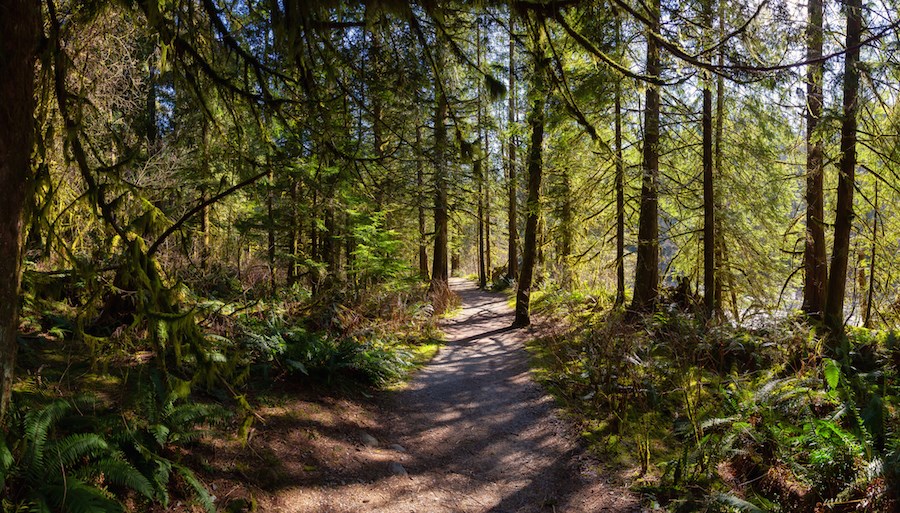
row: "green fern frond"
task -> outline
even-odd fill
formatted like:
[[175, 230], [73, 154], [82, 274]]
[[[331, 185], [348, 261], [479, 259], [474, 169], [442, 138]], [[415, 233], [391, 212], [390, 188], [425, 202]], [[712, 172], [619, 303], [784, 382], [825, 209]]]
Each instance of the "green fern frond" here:
[[200, 423], [219, 420], [225, 416], [222, 410], [210, 405], [202, 404], [184, 404], [174, 407], [171, 412], [166, 416], [171, 426], [178, 430], [190, 429]]
[[73, 466], [80, 460], [86, 457], [97, 457], [109, 450], [109, 446], [105, 440], [99, 435], [95, 433], [79, 433], [70, 435], [55, 443], [50, 453], [54, 463], [52, 466], [57, 468], [61, 466], [65, 468]]
[[48, 499], [62, 511], [66, 513], [125, 513], [122, 505], [108, 496], [102, 491], [75, 478], [68, 478], [64, 484], [56, 484], [45, 487]]
[[713, 430], [717, 428], [726, 428], [742, 418], [735, 414], [734, 416], [707, 419], [700, 424], [700, 427], [705, 431], [709, 430]]
[[152, 474], [152, 484], [156, 487], [157, 493], [157, 498], [164, 507], [167, 507], [169, 502], [168, 485], [171, 477], [172, 467], [172, 462], [166, 459], [160, 458], [155, 461], [155, 468]]
[[28, 445], [26, 453], [26, 465], [30, 473], [38, 473], [45, 467], [45, 447], [47, 443], [51, 426], [71, 410], [72, 406], [67, 400], [57, 400], [43, 408], [27, 414], [24, 421], [24, 438]]
[[5, 482], [8, 475], [15, 462], [14, 458], [5, 441], [5, 437], [0, 436], [0, 496], [5, 488]]
[[751, 503], [734, 495], [726, 493], [718, 493], [712, 496], [716, 502], [733, 510], [743, 513], [766, 513], [762, 509]]
[[99, 461], [92, 467], [98, 472], [102, 473], [105, 479], [111, 483], [131, 489], [149, 499], [154, 499], [156, 494], [153, 487], [148, 479], [134, 468], [131, 464], [121, 460], [108, 458]]
[[53, 513], [53, 512], [47, 503], [43, 499], [38, 501], [34, 502], [27, 505], [29, 513]]
[[158, 445], [160, 447], [164, 447], [169, 439], [170, 432], [170, 428], [165, 425], [161, 424], [153, 424], [147, 428], [148, 431], [152, 436], [154, 440]]
[[205, 486], [189, 468], [173, 463], [173, 467], [194, 492], [195, 497], [200, 504], [207, 512], [212, 513], [216, 510], [212, 498]]

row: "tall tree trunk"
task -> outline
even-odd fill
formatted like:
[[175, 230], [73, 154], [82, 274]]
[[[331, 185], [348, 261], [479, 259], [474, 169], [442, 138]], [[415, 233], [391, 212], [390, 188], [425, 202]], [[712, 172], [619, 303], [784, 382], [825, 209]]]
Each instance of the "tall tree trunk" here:
[[355, 262], [355, 251], [357, 247], [357, 241], [353, 234], [353, 220], [350, 214], [346, 210], [342, 212], [342, 222], [344, 237], [344, 268], [347, 279], [352, 285], [354, 289], [358, 292], [361, 284], [357, 281], [358, 273], [354, 270]]
[[[200, 265], [201, 269], [205, 270], [208, 268], [208, 264], [210, 252], [210, 241], [209, 212], [211, 208], [210, 204], [201, 208], [200, 217], [201, 246], [200, 251]], [[201, 201], [204, 202], [207, 200], [207, 192], [205, 186], [201, 190]]]
[[[157, 125], [158, 119], [157, 96], [157, 83], [159, 72], [152, 64], [149, 69], [148, 84], [148, 91], [146, 105], [147, 114], [146, 129], [148, 152], [152, 152], [156, 149], [158, 138], [158, 129]], [[203, 125], [205, 131], [206, 120], [204, 115]]]
[[[491, 189], [492, 177], [490, 159], [489, 131], [483, 126], [481, 114], [482, 114], [481, 94], [479, 94], [479, 129], [483, 143], [483, 160], [482, 171], [484, 174], [483, 214], [484, 232], [484, 244], [485, 248], [484, 252], [486, 273], [486, 278], [489, 283], [492, 279], [491, 272], [492, 267], [491, 248]], [[479, 36], [478, 45], [479, 67], [481, 64], [482, 54], [484, 50], [481, 38]]]
[[327, 178], [324, 185], [323, 210], [323, 232], [321, 236], [320, 245], [321, 254], [326, 268], [325, 284], [327, 289], [331, 289], [341, 281], [341, 254], [342, 250], [339, 221], [337, 213], [337, 184], [335, 178], [332, 176]]
[[309, 251], [310, 257], [314, 260], [321, 261], [320, 245], [318, 224], [319, 216], [319, 195], [317, 190], [313, 189], [312, 192], [311, 214], [309, 218], [309, 234], [310, 232]]
[[[715, 226], [716, 261], [715, 298], [716, 316], [724, 318], [722, 293], [723, 289], [723, 282], [727, 279], [730, 285], [733, 283], [727, 261], [727, 251], [721, 217], [720, 215], [715, 215]], [[722, 155], [725, 111], [725, 87], [723, 75], [718, 75], [716, 82], [716, 114], [714, 144], [714, 174], [721, 181], [724, 172]], [[723, 40], [725, 36], [725, 0], [719, 0], [718, 5], [718, 17], [719, 39]], [[715, 195], [714, 202], [716, 212], [722, 213], [721, 198]], [[724, 66], [724, 47], [719, 47], [718, 62], [719, 66]], [[732, 306], [737, 320], [736, 305], [733, 301]], [[732, 297], [734, 297], [734, 291], [732, 287]]]
[[540, 215], [540, 194], [542, 175], [542, 151], [545, 111], [545, 104], [548, 92], [544, 75], [548, 66], [544, 51], [544, 28], [541, 20], [536, 20], [529, 29], [534, 61], [534, 67], [529, 95], [531, 106], [528, 122], [531, 135], [527, 166], [528, 175], [525, 236], [523, 251], [523, 261], [517, 288], [514, 327], [526, 326], [530, 324], [530, 296], [537, 253], [537, 240], [538, 222]]
[[[624, 205], [624, 168], [622, 141], [622, 110], [621, 99], [622, 93], [621, 80], [615, 80], [614, 105], [615, 129], [615, 157], [616, 161], [615, 180], [616, 208], [616, 287], [615, 306], [624, 305], [625, 300], [624, 250], [625, 246], [624, 235], [625, 216]], [[616, 40], [616, 47], [621, 49], [621, 20], [617, 12], [616, 17]]]
[[871, 243], [869, 269], [869, 278], [867, 295], [865, 303], [863, 325], [866, 328], [870, 328], [872, 304], [873, 300], [875, 279], [876, 242], [877, 238], [879, 209], [879, 183], [876, 179], [875, 186], [875, 193], [873, 211], [872, 239]]
[[847, 0], [845, 4], [847, 15], [846, 49], [843, 91], [843, 115], [841, 135], [841, 153], [838, 182], [833, 251], [825, 307], [825, 323], [831, 334], [830, 350], [834, 353], [846, 356], [843, 326], [843, 311], [853, 215], [853, 197], [855, 177], [859, 72], [857, 68], [860, 52], [859, 46], [861, 33], [861, 0]]
[[[478, 265], [479, 287], [484, 290], [487, 285], [487, 271], [485, 259], [485, 216], [484, 199], [485, 179], [480, 145], [482, 134], [482, 89], [479, 82], [476, 98], [476, 130], [479, 136], [479, 141], [475, 144], [473, 167], [478, 189], [477, 210], [478, 225], [477, 229], [478, 243]], [[482, 53], [482, 46], [480, 25], [481, 21], [479, 17], [476, 21], [476, 66], [481, 69]]]
[[[209, 215], [210, 205], [204, 205], [200, 213], [200, 234], [201, 238], [200, 257], [200, 268], [204, 270], [208, 269], [208, 262], [210, 250], [209, 221]], [[211, 177], [210, 164], [208, 129], [208, 123], [205, 116], [202, 121], [201, 130], [202, 160], [203, 173], [205, 177]], [[207, 193], [205, 183], [201, 189], [201, 202], [205, 203]], [[155, 128], [155, 114], [153, 124]], [[153, 102], [155, 107], [155, 94]], [[155, 142], [155, 129], [153, 139]]]
[[[816, 133], [823, 107], [823, 82], [824, 62], [816, 62], [807, 66], [806, 155], [807, 184], [806, 189], [806, 233], [804, 253], [804, 293], [802, 309], [809, 317], [821, 319], [826, 300], [826, 284], [828, 279], [825, 235], [824, 228], [823, 144]], [[808, 0], [807, 59], [814, 60], [822, 57], [823, 49], [823, 0]]]
[[572, 190], [570, 174], [568, 168], [564, 167], [561, 171], [561, 194], [562, 202], [559, 221], [559, 232], [558, 263], [560, 270], [560, 281], [563, 287], [570, 289], [573, 285], [573, 275], [571, 267], [571, 259], [573, 248], [574, 232], [574, 217], [572, 201]]
[[[446, 160], [447, 138], [447, 129], [445, 123], [448, 111], [448, 100], [440, 83], [440, 78], [435, 75], [435, 89], [436, 101], [434, 117], [434, 183], [435, 189], [434, 206], [434, 229], [435, 233], [433, 257], [431, 291], [440, 286], [446, 287], [449, 279], [448, 259], [449, 233], [447, 165]], [[440, 70], [443, 66], [443, 53], [439, 46], [436, 50], [436, 60]]]
[[[713, 145], [712, 78], [709, 71], [703, 71], [703, 107], [702, 120], [703, 142], [703, 205], [704, 215], [703, 238], [704, 274], [704, 312], [707, 319], [711, 319], [716, 311], [716, 268], [715, 249], [716, 245], [715, 226], [715, 204], [713, 176]], [[708, 25], [706, 40], [712, 39], [709, 34], [712, 30], [713, 17], [712, 12], [712, 0], [705, 0], [704, 12]]]
[[487, 282], [485, 263], [484, 216], [484, 207], [483, 203], [484, 195], [484, 179], [481, 159], [477, 157], [473, 164], [474, 172], [477, 183], [477, 192], [478, 196], [477, 203], [477, 217], [478, 225], [477, 229], [478, 243], [478, 253], [477, 257], [478, 271], [479, 287], [483, 289], [486, 288]]
[[516, 119], [516, 87], [515, 30], [515, 18], [511, 3], [509, 18], [509, 84], [507, 122], [510, 133], [508, 144], [508, 256], [507, 279], [511, 281], [518, 279], [518, 261], [517, 204], [518, 185], [517, 174], [516, 148], [517, 142], [515, 133]]
[[[385, 77], [384, 68], [382, 62], [381, 15], [374, 11], [367, 9], [366, 16], [375, 16], [370, 20], [371, 26], [370, 32], [371, 38], [371, 64], [369, 90], [372, 112], [373, 153], [376, 158], [375, 168], [384, 166], [385, 147], [384, 134], [384, 103], [380, 88], [380, 81]], [[376, 210], [382, 210], [386, 183], [376, 178], [375, 183], [375, 196]]]
[[[657, 301], [659, 276], [658, 205], [658, 151], [660, 106], [658, 85], [647, 84], [645, 113], [641, 197], [634, 294], [630, 310], [638, 312], [645, 312], [653, 310]], [[659, 54], [656, 42], [648, 32], [647, 41], [646, 66], [648, 76], [659, 77], [661, 72]], [[658, 33], [660, 12], [659, 0], [652, 0], [648, 7], [648, 14], [651, 24], [649, 32]]]
[[429, 275], [427, 257], [426, 223], [423, 162], [423, 155], [421, 141], [421, 127], [416, 127], [416, 147], [417, 153], [416, 160], [418, 227], [419, 231], [418, 250], [419, 274], [423, 280], [429, 280]]
[[269, 278], [270, 292], [274, 297], [276, 290], [276, 222], [274, 214], [274, 172], [269, 172], [268, 179], [266, 200], [267, 218], [267, 251], [269, 267]]
[[484, 132], [484, 152], [485, 171], [484, 206], [484, 223], [485, 245], [485, 263], [487, 271], [487, 278], [489, 282], [492, 280], [491, 271], [492, 267], [491, 246], [491, 183], [491, 179], [489, 151], [488, 132], [486, 129]]
[[302, 224], [302, 220], [300, 216], [299, 202], [301, 195], [301, 182], [296, 176], [292, 176], [291, 180], [290, 197], [291, 203], [290, 207], [291, 219], [289, 234], [289, 245], [290, 261], [287, 270], [287, 284], [289, 287], [294, 285], [297, 280], [298, 263], [300, 258], [300, 247]]
[[17, 354], [18, 307], [22, 267], [22, 246], [25, 236], [24, 211], [33, 182], [31, 160], [34, 138], [34, 92], [35, 62], [38, 40], [41, 34], [40, 15], [40, 3], [33, 0], [4, 0], [0, 6], [0, 108], [0, 188], [3, 192], [3, 200], [0, 204], [0, 426], [5, 425], [5, 415], [9, 408]]

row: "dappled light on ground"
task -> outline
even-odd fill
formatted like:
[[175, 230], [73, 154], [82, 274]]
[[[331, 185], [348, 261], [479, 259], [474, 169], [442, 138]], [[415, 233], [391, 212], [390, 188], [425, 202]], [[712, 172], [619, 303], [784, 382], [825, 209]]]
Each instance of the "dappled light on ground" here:
[[[304, 461], [283, 461], [272, 483], [257, 483], [267, 496], [260, 501], [260, 510], [282, 512], [438, 512], [639, 511], [637, 500], [621, 488], [607, 483], [611, 480], [583, 450], [569, 432], [568, 426], [557, 417], [553, 400], [532, 382], [522, 343], [528, 332], [508, 328], [513, 318], [503, 296], [479, 291], [466, 282], [456, 281], [452, 284], [463, 299], [463, 311], [454, 319], [445, 323], [448, 344], [409, 386], [386, 399], [381, 416], [368, 425], [363, 418], [316, 418], [316, 413], [298, 416], [289, 411], [272, 411], [269, 421], [293, 423], [286, 440], [268, 440], [272, 444], [301, 446], [309, 436], [333, 436], [335, 440], [320, 440], [335, 455], [332, 462], [300, 456]], [[370, 433], [378, 441], [367, 443], [362, 438]]]

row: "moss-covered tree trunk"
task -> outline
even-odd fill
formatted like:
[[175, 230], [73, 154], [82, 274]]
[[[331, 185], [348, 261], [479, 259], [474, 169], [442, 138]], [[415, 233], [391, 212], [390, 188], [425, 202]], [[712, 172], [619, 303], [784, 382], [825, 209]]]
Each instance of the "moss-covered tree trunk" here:
[[40, 33], [40, 3], [33, 0], [1, 0], [0, 5], [0, 98], [0, 188], [3, 192], [3, 200], [0, 204], [0, 426], [4, 423], [6, 413], [9, 407], [17, 353], [18, 307], [22, 266], [21, 249], [25, 234], [24, 209], [32, 181], [31, 155], [34, 139], [34, 87], [36, 51]]
[[[435, 77], [435, 88], [436, 100], [434, 116], [434, 185], [435, 189], [434, 204], [434, 225], [435, 235], [431, 279], [431, 290], [447, 286], [449, 278], [448, 260], [449, 242], [448, 186], [446, 157], [447, 149], [447, 128], [445, 123], [448, 112], [448, 100], [438, 77]], [[436, 51], [437, 71], [443, 66], [443, 52], [439, 47]]]
[[515, 25], [514, 15], [510, 6], [509, 30], [510, 34], [509, 41], [509, 90], [507, 120], [509, 133], [508, 148], [508, 210], [507, 214], [508, 230], [508, 251], [507, 280], [515, 280], [518, 276], [518, 244], [517, 221], [517, 200], [518, 188], [517, 183], [516, 138], [514, 129], [516, 122], [516, 78], [515, 39], [514, 35]]
[[[622, 138], [622, 89], [620, 80], [616, 80], [614, 93], [615, 155], [616, 162], [615, 179], [616, 209], [616, 288], [615, 305], [620, 306], [625, 304], [624, 241], [624, 225], [625, 221], [624, 202], [624, 168]], [[616, 14], [616, 48], [621, 48], [621, 18]]]
[[[716, 300], [716, 262], [715, 207], [713, 165], [713, 123], [712, 100], [712, 79], [710, 71], [705, 71], [703, 75], [702, 108], [702, 131], [703, 197], [704, 222], [703, 227], [704, 292], [704, 313], [707, 319], [711, 319], [717, 309]], [[707, 22], [706, 39], [711, 40], [711, 36], [713, 17], [713, 0], [706, 0], [704, 4], [704, 16]]]
[[[647, 83], [644, 130], [641, 198], [634, 291], [631, 310], [638, 312], [651, 311], [655, 306], [658, 294], [659, 270], [658, 211], [658, 194], [657, 185], [659, 169], [659, 158], [658, 154], [660, 103], [658, 85]], [[647, 5], [648, 17], [651, 22], [647, 37], [646, 68], [647, 75], [658, 78], [661, 70], [657, 43], [651, 34], [658, 33], [660, 12], [659, 0], [654, 0]]]
[[418, 241], [418, 257], [419, 275], [424, 280], [428, 280], [429, 276], [427, 257], [427, 244], [425, 203], [424, 182], [424, 169], [423, 156], [421, 141], [421, 127], [416, 127], [416, 149], [417, 153], [416, 162], [417, 198], [418, 230], [419, 234]]
[[287, 269], [287, 285], [290, 287], [296, 283], [298, 276], [298, 263], [300, 259], [300, 251], [302, 232], [302, 219], [300, 215], [300, 209], [299, 202], [301, 198], [301, 180], [296, 176], [291, 176], [291, 183], [289, 192], [290, 196], [290, 211], [291, 221], [289, 231], [289, 236], [288, 247], [290, 256], [290, 260]]
[[843, 115], [841, 135], [841, 156], [839, 164], [839, 171], [833, 248], [825, 307], [825, 322], [832, 336], [831, 351], [837, 352], [843, 342], [843, 310], [850, 245], [850, 237], [854, 213], [853, 208], [853, 197], [855, 181], [859, 73], [860, 39], [862, 26], [861, 13], [861, 0], [847, 0], [845, 5], [847, 16], [846, 47], [843, 92]]
[[484, 132], [484, 153], [485, 171], [486, 175], [484, 189], [484, 227], [485, 249], [485, 263], [487, 271], [487, 278], [490, 283], [491, 279], [492, 260], [491, 251], [491, 193], [492, 174], [490, 171], [490, 158], [488, 136], [487, 129]]
[[484, 175], [482, 167], [482, 162], [479, 157], [473, 163], [473, 170], [477, 183], [477, 222], [478, 252], [477, 259], [479, 288], [483, 289], [487, 287], [487, 274], [485, 258], [484, 215]]
[[[828, 278], [827, 267], [826, 244], [824, 226], [823, 144], [816, 133], [823, 107], [823, 82], [824, 62], [814, 62], [807, 67], [806, 156], [806, 204], [806, 234], [804, 254], [804, 289], [802, 310], [811, 317], [821, 319], [825, 303], [826, 286]], [[812, 61], [822, 57], [823, 49], [823, 0], [808, 0], [807, 59]]]
[[528, 118], [528, 124], [531, 136], [527, 164], [528, 181], [527, 188], [525, 236], [523, 248], [523, 260], [517, 288], [514, 326], [519, 327], [530, 325], [530, 295], [537, 256], [537, 241], [538, 223], [540, 216], [540, 194], [542, 175], [542, 151], [545, 115], [545, 106], [548, 94], [545, 77], [546, 69], [548, 65], [544, 49], [545, 41], [544, 28], [541, 21], [537, 19], [529, 29], [534, 63], [529, 97], [531, 107]]
[[[484, 166], [487, 162], [481, 154], [481, 144], [476, 144], [474, 150], [473, 172], [477, 182], [477, 219], [478, 225], [477, 229], [478, 243], [478, 266], [479, 288], [486, 289], [488, 280], [488, 271], [485, 257], [486, 253], [485, 248], [486, 244], [485, 237], [485, 173]], [[476, 98], [476, 128], [480, 142], [482, 138], [483, 123], [482, 118], [482, 89], [479, 83]], [[480, 68], [482, 64], [482, 46], [481, 41], [480, 18], [476, 22], [476, 65]]]

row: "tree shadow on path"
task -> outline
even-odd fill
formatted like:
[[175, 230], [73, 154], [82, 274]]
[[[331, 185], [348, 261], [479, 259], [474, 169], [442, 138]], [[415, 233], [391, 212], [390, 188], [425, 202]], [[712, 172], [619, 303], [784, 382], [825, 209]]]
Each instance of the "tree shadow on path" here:
[[[267, 504], [267, 511], [302, 512], [484, 512], [503, 513], [640, 511], [639, 501], [624, 488], [610, 483], [614, 476], [602, 475], [597, 461], [588, 455], [569, 424], [560, 419], [555, 402], [531, 379], [528, 355], [523, 346], [531, 334], [528, 330], [510, 328], [514, 316], [503, 295], [481, 291], [468, 281], [452, 280], [451, 285], [462, 299], [463, 309], [455, 318], [442, 323], [448, 342], [407, 387], [382, 400], [382, 410], [369, 430], [381, 443], [376, 447], [357, 445], [339, 468], [332, 467], [329, 478], [315, 483], [284, 475], [273, 503]], [[342, 426], [339, 433], [353, 432], [352, 426]]]

